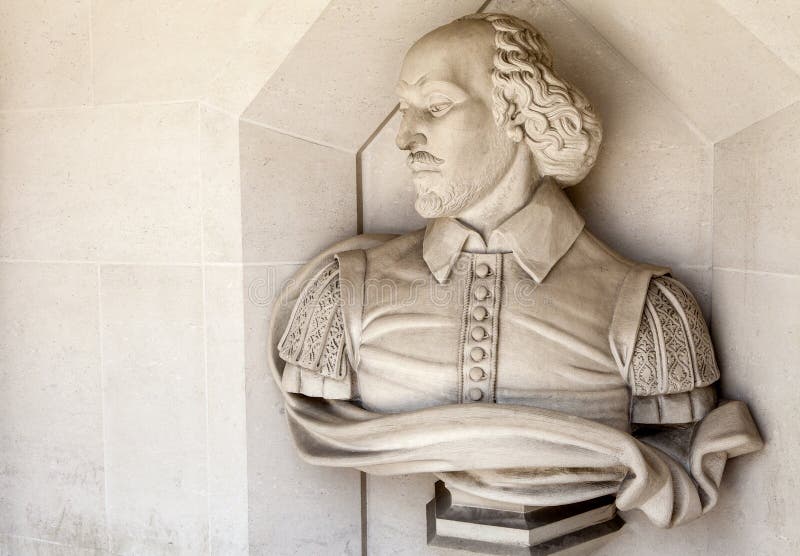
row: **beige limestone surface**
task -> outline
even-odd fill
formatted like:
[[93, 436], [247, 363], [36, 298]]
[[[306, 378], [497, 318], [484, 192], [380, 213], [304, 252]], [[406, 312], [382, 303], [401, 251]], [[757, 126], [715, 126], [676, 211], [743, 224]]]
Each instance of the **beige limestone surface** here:
[[222, 3], [209, 0], [200, 0], [193, 2], [175, 2], [168, 0], [152, 0], [145, 2], [121, 2], [111, 0], [92, 2], [93, 85], [95, 102], [109, 103], [196, 99], [206, 95], [213, 79], [240, 50], [240, 42], [250, 29], [254, 28], [272, 3], [237, 0]]
[[270, 315], [280, 287], [300, 268], [295, 265], [247, 265], [244, 272], [245, 302], [245, 362], [247, 386], [248, 480], [250, 536], [249, 543], [252, 554], [311, 554], [321, 550], [349, 556], [361, 554], [361, 517], [359, 472], [353, 470], [335, 470], [312, 466], [302, 461], [296, 453], [285, 423], [285, 411], [280, 393], [274, 387], [267, 365], [267, 332]]
[[244, 261], [249, 263], [300, 262], [310, 259], [330, 242], [354, 235], [356, 231], [355, 163], [352, 155], [330, 147], [307, 142], [252, 123], [242, 122], [240, 126], [241, 163], [242, 237]]
[[[490, 3], [489, 9], [514, 14], [537, 23], [556, 54], [556, 69], [591, 95], [592, 101], [603, 118], [604, 132], [602, 151], [596, 166], [583, 183], [567, 191], [593, 232], [630, 258], [668, 266], [676, 270], [678, 277], [686, 280], [706, 311], [711, 312], [706, 294], [711, 284], [710, 262], [711, 240], [712, 149], [668, 99], [585, 22], [575, 16], [561, 2], [548, 0], [534, 3], [509, 0]], [[424, 222], [413, 210], [414, 191], [409, 181], [404, 154], [398, 151], [393, 141], [398, 127], [395, 115], [364, 150], [362, 158], [364, 232], [407, 232], [423, 226]]]
[[239, 124], [237, 118], [208, 104], [200, 105], [199, 142], [200, 194], [202, 199], [202, 237], [204, 262], [242, 262], [242, 238], [240, 173], [239, 154]]
[[[0, 372], [3, 402], [0, 406], [0, 518], [4, 534], [27, 540], [38, 547], [50, 543], [89, 548], [104, 545], [106, 532], [104, 504], [106, 493], [104, 477], [103, 408], [99, 339], [98, 274], [95, 266], [30, 263], [0, 263]], [[0, 553], [17, 549], [5, 548], [6, 536], [0, 542]], [[70, 314], [69, 320], [53, 317], [59, 314]]]
[[104, 440], [106, 499], [106, 511], [110, 551], [123, 553], [156, 552], [166, 545], [175, 545], [190, 553], [205, 550], [208, 518], [205, 375], [203, 342], [202, 269], [198, 267], [108, 265], [100, 270], [101, 343], [103, 366]]
[[0, 214], [0, 253], [5, 257], [16, 259], [161, 262], [199, 262], [201, 220], [198, 175], [198, 103], [183, 102], [158, 105], [123, 105], [43, 111], [8, 112], [0, 115], [0, 177], [7, 186]]
[[453, 0], [446, 2], [424, 2], [417, 0], [389, 2], [354, 0], [338, 0], [330, 3], [323, 13], [246, 110], [244, 119], [280, 130], [288, 134], [355, 153], [396, 104], [393, 85], [402, 56], [414, 39], [430, 29], [475, 10], [483, 3], [478, 0]]
[[[587, 21], [616, 49], [629, 60], [669, 98], [711, 142], [719, 141], [769, 116], [778, 110], [800, 99], [800, 77], [757, 36], [751, 33], [716, 1], [660, 0], [641, 2], [634, 0], [565, 0], [566, 4]], [[782, 18], [791, 18], [791, 9], [761, 4], [761, 14], [781, 13]]]
[[208, 476], [208, 541], [210, 554], [243, 554], [248, 552], [248, 532], [247, 521], [236, 509], [243, 513], [248, 503], [247, 455], [247, 427], [245, 377], [243, 372], [232, 372], [231, 369], [244, 369], [244, 322], [242, 298], [244, 274], [235, 266], [209, 266], [203, 270], [206, 339], [205, 343], [206, 373]]
[[[0, 282], [3, 330], [0, 370], [0, 492], [0, 555], [210, 554], [249, 554], [247, 453], [239, 153], [239, 115], [327, 3], [323, 1], [204, 3], [90, 1], [11, 2], [0, 5]], [[283, 528], [287, 546], [300, 534], [310, 542], [324, 542], [296, 520]], [[266, 520], [275, 521], [282, 504], [266, 502]]]
[[[491, 3], [488, 9], [516, 14], [537, 24], [556, 53], [556, 69], [588, 93], [604, 120], [604, 142], [598, 164], [583, 183], [567, 190], [590, 228], [629, 257], [670, 266], [698, 297], [706, 315], [710, 317], [711, 255], [711, 201], [713, 150], [666, 97], [640, 71], [608, 45], [607, 41], [560, 2], [527, 2], [503, 1]], [[409, 211], [415, 192], [409, 187], [404, 153], [397, 152], [393, 142], [397, 125], [394, 117], [363, 152], [364, 231], [369, 232], [402, 232], [421, 227], [421, 218]], [[409, 533], [388, 517], [395, 509], [395, 501], [386, 493], [401, 490], [401, 501], [431, 499], [433, 479], [368, 477], [369, 545], [378, 553], [415, 554], [418, 549], [413, 543], [403, 542]], [[425, 521], [417, 521], [417, 537], [423, 536]]]
[[79, 0], [68, 2], [57, 0], [46, 0], [35, 2], [24, 0], [6, 0], [0, 7], [0, 19], [3, 23], [0, 35], [0, 109], [65, 107], [91, 104], [93, 96], [92, 77], [93, 44], [91, 40], [92, 0]]
[[772, 116], [715, 145], [714, 232], [715, 236], [714, 267], [794, 274], [800, 273], [800, 198], [798, 192], [798, 145], [800, 141], [800, 102], [778, 112]]
[[770, 50], [790, 67], [796, 73], [800, 73], [800, 34], [797, 29], [797, 23], [800, 18], [800, 4], [792, 0], [769, 0], [761, 2], [754, 2], [747, 0], [715, 0], [723, 8]]
[[[99, 271], [114, 262], [136, 267], [169, 266], [155, 276], [190, 276], [185, 284], [146, 282], [135, 298], [151, 293], [163, 302], [189, 288], [195, 303], [204, 303], [194, 275], [173, 265], [204, 266], [206, 334], [199, 347], [208, 353], [208, 416], [207, 521], [196, 507], [172, 506], [159, 527], [148, 521], [127, 553], [182, 554], [248, 554], [289, 554], [331, 546], [360, 554], [357, 476], [325, 475], [309, 481], [295, 480], [313, 472], [293, 460], [274, 470], [268, 458], [290, 453], [288, 440], [270, 457], [272, 424], [285, 433], [278, 408], [261, 409], [272, 387], [256, 363], [248, 382], [261, 388], [244, 408], [245, 354], [232, 324], [242, 315], [249, 290], [240, 265], [241, 192], [236, 169], [239, 116], [329, 2], [235, 2], [231, 10], [238, 27], [211, 12], [155, 1], [152, 14], [118, 1], [4, 2], [0, 10], [0, 222], [2, 314], [2, 436], [3, 481], [11, 480], [0, 516], [0, 554], [109, 555], [104, 482], [129, 480], [119, 470], [105, 469]], [[635, 176], [654, 185], [652, 199], [669, 198], [670, 211], [626, 215], [629, 184], [598, 179], [573, 199], [602, 238], [643, 259], [654, 249], [672, 249], [669, 262], [709, 311], [713, 300], [712, 332], [724, 372], [723, 393], [748, 401], [769, 443], [763, 453], [731, 462], [717, 513], [679, 531], [658, 533], [633, 513], [623, 536], [600, 554], [793, 554], [800, 550], [794, 502], [800, 494], [790, 471], [799, 465], [791, 382], [800, 361], [792, 348], [800, 332], [793, 311], [800, 305], [796, 272], [770, 250], [796, 236], [792, 172], [799, 173], [795, 135], [753, 131], [763, 147], [742, 142], [726, 159], [740, 156], [786, 180], [781, 204], [758, 199], [773, 186], [764, 181], [754, 190], [737, 179], [735, 186], [719, 180], [736, 172], [705, 152], [718, 140], [795, 102], [798, 52], [794, 1], [711, 0], [672, 11], [666, 3], [648, 4], [649, 13], [631, 12], [648, 31], [632, 42], [626, 29], [600, 23], [616, 19], [614, 3], [602, 1], [596, 11], [582, 13], [579, 4], [519, 2], [518, 9], [550, 18], [548, 25], [575, 26], [588, 51], [571, 50], [572, 34], [547, 34], [567, 75], [589, 91], [605, 117], [609, 159], [600, 158], [607, 176]], [[397, 482], [383, 478], [368, 485], [368, 554], [423, 554], [424, 521], [411, 507], [432, 496], [432, 480], [423, 475]], [[737, 236], [718, 236], [708, 223], [719, 218], [716, 191], [751, 214], [743, 231], [767, 247], [747, 255], [761, 267], [743, 265]], [[691, 34], [664, 23], [701, 10], [714, 11], [712, 26], [733, 33], [731, 42], [715, 43], [703, 29]], [[157, 492], [145, 492], [135, 513], [110, 512], [117, 527], [140, 528], [142, 515], [159, 508]], [[410, 2], [395, 16], [420, 31], [436, 24]], [[342, 75], [362, 75], [363, 66], [356, 55], [339, 61]], [[397, 61], [417, 34], [410, 33], [386, 48]], [[144, 360], [166, 369], [174, 353], [130, 363], [145, 371]], [[160, 541], [181, 531], [197, 535], [181, 546]], [[441, 23], [478, 5], [450, 4]], [[329, 504], [322, 514], [304, 512], [315, 496]], [[309, 114], [301, 111], [288, 133], [302, 132]], [[197, 106], [197, 119], [187, 118], [177, 99]], [[662, 240], [651, 234], [673, 221], [679, 224]], [[371, 127], [347, 148], [358, 149], [375, 129]], [[194, 309], [172, 305], [179, 323]], [[189, 485], [179, 484], [180, 500], [194, 499]], [[752, 512], [735, 501], [740, 497], [758, 500]], [[721, 268], [709, 250], [731, 255]], [[280, 520], [284, 508], [296, 500], [291, 520]], [[238, 428], [246, 413], [248, 436], [246, 445]], [[101, 40], [125, 66], [99, 51]], [[190, 177], [186, 157], [193, 158], [199, 178]], [[329, 35], [308, 38], [323, 46], [331, 44]], [[120, 29], [129, 42], [120, 41], [107, 29]], [[628, 103], [613, 104], [616, 94], [630, 95]], [[195, 436], [206, 416], [186, 429]], [[389, 114], [389, 108], [375, 111], [378, 123]], [[333, 536], [325, 525], [331, 517], [337, 525]], [[93, 80], [92, 58], [96, 55], [100, 66]], [[184, 358], [182, 374], [196, 371]], [[397, 218], [391, 226], [416, 226]], [[686, 247], [672, 237], [693, 238]], [[242, 296], [231, 293], [241, 279]], [[91, 23], [95, 8], [104, 20]], [[195, 148], [174, 143], [181, 136]], [[370, 218], [365, 195], [364, 226]], [[259, 308], [252, 318], [267, 318]], [[114, 328], [128, 329], [124, 318]], [[391, 190], [377, 199], [392, 200]], [[680, 91], [688, 82], [692, 96]], [[658, 141], [642, 141], [651, 132]]]
[[[445, 160], [434, 159], [431, 163], [439, 164], [441, 169], [437, 171], [447, 176], [449, 166], [447, 165], [448, 155], [457, 156], [459, 147], [467, 149], [472, 148], [468, 139], [464, 139], [462, 144], [460, 139], [447, 140], [449, 138], [438, 135], [440, 128], [446, 128], [447, 124], [437, 124], [434, 118], [423, 125], [421, 122], [423, 119], [417, 120], [417, 107], [419, 95], [415, 96], [411, 94], [419, 85], [420, 81], [414, 81], [415, 76], [419, 75], [421, 69], [415, 65], [420, 59], [416, 53], [424, 50], [428, 52], [425, 48], [435, 43], [436, 39], [429, 39], [426, 37], [411, 50], [405, 60], [398, 87], [401, 99], [400, 111], [404, 113], [397, 139], [398, 146], [402, 149], [411, 151], [413, 153], [409, 157], [409, 164], [414, 170], [416, 165], [417, 155], [416, 148], [425, 149], [427, 145], [426, 140], [426, 135], [433, 151], [438, 155], [443, 153]], [[316, 418], [314, 410], [310, 409], [306, 410], [306, 403], [310, 408], [313, 404], [313, 400], [306, 402], [306, 398], [299, 396], [286, 395], [287, 411], [291, 405], [290, 420], [294, 429], [298, 447], [308, 460], [326, 465], [343, 466], [347, 466], [346, 461], [355, 458], [357, 462], [362, 453], [355, 449], [355, 439], [353, 439], [352, 453], [339, 442], [335, 440], [344, 440], [344, 437], [340, 439], [333, 439], [338, 433], [339, 428], [337, 425], [339, 417], [331, 416], [331, 422], [327, 421], [324, 430], [326, 431], [323, 435], [320, 430], [314, 434], [310, 434], [312, 430], [316, 430], [313, 423]], [[418, 193], [417, 202], [417, 209], [427, 216], [457, 216], [463, 219], [468, 219], [469, 224], [475, 227], [480, 231], [484, 233], [484, 237], [491, 237], [487, 234], [493, 228], [486, 228], [489, 224], [485, 219], [489, 217], [484, 213], [481, 213], [477, 203], [474, 207], [470, 205], [456, 205], [456, 208], [451, 208], [448, 204], [448, 199], [444, 197], [443, 205], [432, 205], [430, 210], [424, 203], [420, 204], [424, 198], [421, 193]], [[297, 359], [297, 357], [294, 343], [285, 343], [295, 337], [294, 333], [290, 334], [294, 329], [297, 319], [306, 318], [307, 310], [313, 310], [313, 307], [309, 309], [303, 304], [306, 297], [314, 290], [306, 290], [292, 314], [291, 320], [291, 324], [280, 343], [280, 353], [282, 358], [292, 365], [292, 371], [295, 365], [303, 365], [302, 359]], [[295, 392], [305, 394], [311, 396], [318, 396], [322, 394], [312, 392], [313, 388], [309, 390], [303, 388], [302, 384], [306, 379], [301, 380], [295, 385], [293, 380], [286, 381], [287, 375], [284, 374], [282, 382], [280, 378], [280, 367], [275, 367], [276, 376], [279, 383], [282, 383], [287, 392]], [[357, 368], [359, 359], [357, 354], [353, 360], [352, 352], [357, 353], [363, 343], [359, 343], [360, 323], [357, 319], [355, 332], [349, 328], [350, 332], [347, 336], [349, 342], [355, 335], [357, 344], [348, 346], [348, 352], [353, 365], [354, 373]], [[339, 268], [342, 274], [342, 279], [347, 279], [348, 273], [357, 271], [350, 269], [355, 267], [355, 256], [348, 254], [347, 257], [343, 255], [339, 262]], [[397, 454], [397, 462], [392, 455], [392, 459], [386, 459], [380, 462], [375, 462], [366, 455], [364, 455], [365, 459], [360, 468], [368, 468], [374, 463], [380, 463], [385, 466], [394, 464], [398, 464], [396, 471], [401, 471], [404, 469], [400, 464], [404, 463], [401, 456]], [[365, 409], [369, 410], [374, 408], [368, 405], [367, 389], [370, 373], [368, 372], [358, 380]], [[367, 272], [371, 268], [379, 268], [383, 261], [381, 258], [382, 252], [377, 251], [373, 254], [369, 254], [367, 261]], [[430, 177], [427, 175], [419, 176], [415, 171], [414, 179], [417, 185], [419, 191], [423, 184], [431, 181], [431, 191], [435, 191], [435, 177]], [[376, 428], [374, 431], [375, 439], [368, 435], [364, 435], [364, 441], [377, 441], [382, 438], [379, 431], [381, 418], [376, 417], [375, 424]], [[430, 228], [426, 234], [425, 255], [425, 260], [430, 266], [431, 260], [428, 255], [436, 252], [437, 246], [433, 245], [434, 251], [428, 252], [428, 241], [433, 235]], [[468, 112], [472, 110], [472, 105], [466, 105], [457, 112], [458, 117], [454, 116], [454, 125], [459, 125], [462, 112]], [[330, 435], [332, 444], [320, 452], [320, 446], [314, 447], [316, 443], [324, 443], [326, 438]], [[469, 133], [473, 130], [469, 125], [478, 126], [478, 124], [463, 124], [464, 128], [458, 130], [464, 133], [464, 137], [470, 137]], [[279, 333], [285, 323], [280, 318], [276, 321], [279, 327], [270, 332], [274, 342], [276, 332]], [[342, 309], [345, 319], [344, 326], [347, 327], [353, 325], [346, 309]], [[462, 468], [460, 461], [454, 461], [450, 463], [456, 470], [465, 469], [473, 469], [470, 467]], [[440, 277], [437, 273], [439, 267], [431, 267], [437, 278], [441, 280], [446, 277], [446, 273]], [[711, 153], [706, 145], [701, 144], [699, 149], [707, 155]], [[411, 443], [406, 449], [411, 450], [420, 449], [420, 446], [415, 443]], [[483, 152], [476, 148], [474, 153], [477, 158], [483, 156]], [[368, 355], [365, 350], [362, 358], [361, 363], [367, 363]], [[584, 115], [584, 124], [591, 121], [592, 115]], [[388, 256], [393, 252], [391, 248], [393, 244], [391, 242], [386, 250]], [[440, 454], [441, 458], [446, 459], [450, 453], [444, 448], [447, 453]], [[384, 397], [389, 400], [392, 394], [388, 391], [384, 393]], [[433, 469], [441, 471], [438, 467], [423, 467], [419, 469]], [[387, 364], [389, 355], [387, 353], [383, 360], [383, 364]], [[467, 24], [460, 24], [464, 29], [465, 34], [468, 31]], [[455, 212], [461, 210], [470, 211], [474, 208], [479, 212]], [[398, 360], [404, 358], [399, 351], [396, 356]], [[513, 176], [509, 180], [513, 182], [515, 174], [510, 173], [505, 176]], [[397, 245], [401, 245], [405, 237], [413, 237], [411, 236], [403, 236]], [[337, 395], [329, 396], [325, 393], [325, 397], [341, 398], [341, 396]], [[386, 469], [374, 469], [380, 473], [389, 471]], [[711, 173], [707, 170], [704, 174], [706, 178], [710, 177]], [[397, 407], [404, 407], [402, 403], [398, 406], [393, 406], [393, 411], [397, 411]], [[487, 163], [491, 165], [486, 171], [493, 171], [491, 166], [495, 161]], [[472, 396], [472, 400], [476, 401], [480, 399], [480, 394], [476, 397]], [[369, 312], [365, 318], [365, 322], [370, 321]], [[370, 398], [369, 404], [373, 404], [373, 401], [378, 398]], [[470, 161], [462, 161], [469, 168]], [[419, 346], [409, 346], [409, 349], [417, 349]], [[508, 199], [501, 199], [500, 204], [502, 205]], [[312, 273], [311, 267], [303, 272]], [[424, 421], [424, 415], [420, 414], [419, 419]], [[429, 66], [423, 64], [420, 68], [425, 69]], [[346, 266], [345, 262], [352, 263], [351, 267]], [[408, 359], [410, 353], [405, 353], [405, 359]], [[637, 472], [637, 478], [641, 480], [642, 476]], [[469, 45], [466, 45], [467, 54], [469, 55]], [[451, 238], [451, 245], [457, 238]], [[369, 428], [365, 422], [364, 426], [359, 428]], [[441, 45], [443, 53], [446, 45]], [[320, 407], [320, 411], [325, 412], [324, 407]], [[297, 434], [300, 430], [307, 434]], [[409, 264], [413, 267], [414, 263], [409, 260]], [[327, 373], [323, 371], [329, 378], [334, 379], [337, 377], [329, 377]], [[476, 359], [473, 352], [473, 359], [479, 360], [480, 356]], [[709, 180], [705, 179], [705, 184], [708, 185]], [[363, 180], [360, 185], [363, 192]], [[314, 272], [320, 268], [319, 264], [315, 269]], [[486, 460], [486, 464], [490, 466], [489, 460]], [[434, 108], [430, 108], [430, 112], [434, 112]], [[288, 373], [290, 378], [295, 375]], [[435, 63], [433, 67], [440, 68]], [[381, 188], [376, 183], [376, 189]], [[517, 190], [511, 190], [512, 195]], [[388, 266], [385, 270], [391, 272]], [[364, 338], [368, 334], [364, 331]], [[491, 146], [496, 144], [490, 141]], [[422, 162], [429, 163], [421, 158]], [[500, 165], [499, 159], [495, 162]], [[558, 219], [564, 216], [559, 214]], [[412, 272], [412, 269], [407, 269], [408, 272]], [[419, 423], [415, 423], [414, 426], [419, 426]], [[457, 93], [455, 98], [460, 98]], [[497, 46], [503, 46], [499, 42]], [[418, 124], [421, 127], [413, 127]], [[433, 158], [430, 154], [427, 158]], [[312, 340], [317, 336], [311, 336]], [[384, 352], [387, 346], [383, 346]], [[287, 366], [287, 372], [291, 368]], [[492, 135], [490, 134], [487, 129], [487, 135]], [[460, 239], [458, 245], [462, 244]], [[408, 418], [413, 419], [414, 415]], [[350, 428], [344, 427], [347, 431]], [[441, 469], [448, 469], [446, 466]], [[454, 147], [457, 151], [452, 151]], [[460, 185], [456, 183], [456, 188]], [[620, 500], [620, 506], [622, 507], [622, 503]], [[439, 33], [435, 34], [438, 38]], [[505, 230], [502, 234], [506, 235]], [[433, 265], [437, 264], [434, 260]], [[369, 425], [373, 424], [370, 420]], [[541, 502], [531, 502], [534, 503], [543, 503]], [[494, 101], [497, 102], [497, 96]], [[537, 150], [534, 150], [534, 156]], [[479, 300], [484, 297], [478, 297]], [[327, 341], [330, 342], [330, 336]], [[414, 404], [409, 401], [408, 404]], [[375, 409], [377, 412], [381, 409]], [[409, 467], [405, 469], [410, 469], [413, 467]], [[437, 59], [436, 55], [432, 56]], [[430, 356], [434, 353], [431, 351]], [[424, 44], [426, 46], [418, 46]], [[417, 135], [413, 135], [416, 131]], [[505, 184], [505, 180], [501, 184]], [[325, 339], [323, 336], [323, 344]], [[333, 341], [337, 341], [334, 337]], [[388, 383], [386, 388], [389, 388]]]

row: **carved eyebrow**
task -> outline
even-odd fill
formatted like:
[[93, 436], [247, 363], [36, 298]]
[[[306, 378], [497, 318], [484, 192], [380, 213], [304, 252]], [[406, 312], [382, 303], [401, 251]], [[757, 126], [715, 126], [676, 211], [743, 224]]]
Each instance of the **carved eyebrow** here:
[[400, 79], [395, 88], [396, 95], [404, 99], [418, 95], [424, 98], [429, 96], [434, 93], [439, 92], [448, 96], [455, 101], [459, 101], [463, 100], [469, 96], [467, 92], [453, 83], [446, 81], [427, 81], [424, 77], [417, 82], [411, 85]]
[[455, 101], [464, 99], [468, 97], [468, 93], [458, 86], [453, 83], [446, 81], [430, 81], [421, 86], [421, 92], [426, 96], [436, 92], [440, 92], [448, 95]]

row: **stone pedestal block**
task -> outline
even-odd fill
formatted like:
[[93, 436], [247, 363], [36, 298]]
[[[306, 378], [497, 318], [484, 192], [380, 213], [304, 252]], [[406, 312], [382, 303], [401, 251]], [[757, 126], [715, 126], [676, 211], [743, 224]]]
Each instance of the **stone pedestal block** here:
[[551, 507], [538, 507], [495, 503], [446, 487], [442, 481], [437, 481], [435, 488], [435, 497], [427, 504], [428, 534], [428, 545], [464, 550], [477, 553], [522, 556], [558, 555], [565, 556], [589, 554], [610, 540], [613, 535], [622, 528], [624, 522], [617, 514], [613, 496], [606, 496], [578, 503]]

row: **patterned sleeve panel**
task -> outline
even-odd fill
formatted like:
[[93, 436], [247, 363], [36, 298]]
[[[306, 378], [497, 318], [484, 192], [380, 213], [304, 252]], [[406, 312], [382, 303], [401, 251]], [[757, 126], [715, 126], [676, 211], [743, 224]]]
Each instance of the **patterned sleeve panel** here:
[[708, 329], [696, 300], [680, 282], [668, 276], [652, 278], [649, 285], [642, 316], [640, 321], [629, 372], [629, 382], [634, 398], [634, 418], [638, 404], [640, 414], [654, 414], [650, 411], [643, 412], [645, 407], [655, 407], [658, 418], [649, 417], [645, 422], [672, 423], [698, 421], [716, 398], [710, 394], [714, 388], [707, 388], [720, 378]]
[[344, 322], [342, 313], [338, 263], [334, 261], [322, 269], [306, 286], [295, 305], [286, 330], [278, 346], [280, 357], [287, 363], [282, 382], [287, 391], [311, 396], [338, 399], [348, 399], [353, 397], [352, 384], [352, 374], [345, 350]]

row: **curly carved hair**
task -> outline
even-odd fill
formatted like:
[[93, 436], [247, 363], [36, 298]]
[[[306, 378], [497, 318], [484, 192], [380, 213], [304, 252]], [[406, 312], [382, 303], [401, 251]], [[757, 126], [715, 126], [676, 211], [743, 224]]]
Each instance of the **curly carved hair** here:
[[497, 126], [506, 125], [510, 135], [517, 141], [524, 139], [533, 153], [540, 175], [553, 177], [563, 187], [571, 186], [581, 181], [593, 167], [602, 139], [601, 122], [586, 97], [575, 87], [558, 76], [552, 68], [552, 56], [548, 46], [539, 32], [524, 20], [506, 14], [480, 13], [460, 18], [484, 20], [494, 27], [496, 49], [492, 77], [494, 85], [494, 113]]

